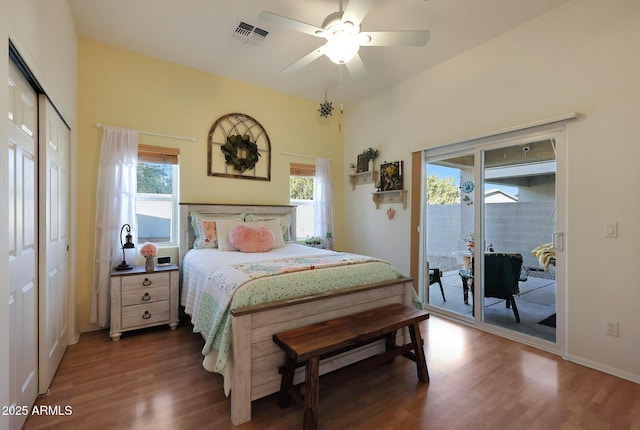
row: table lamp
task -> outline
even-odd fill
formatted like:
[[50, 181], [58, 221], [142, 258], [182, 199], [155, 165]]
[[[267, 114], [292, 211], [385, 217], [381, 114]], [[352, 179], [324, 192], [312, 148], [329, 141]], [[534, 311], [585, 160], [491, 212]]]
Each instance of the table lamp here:
[[[128, 270], [132, 269], [132, 266], [126, 262], [125, 253], [125, 249], [131, 249], [136, 247], [132, 241], [131, 228], [129, 224], [124, 224], [121, 229], [120, 234], [120, 240], [123, 256], [121, 264], [116, 267], [115, 270], [118, 271]], [[125, 242], [123, 243], [122, 235], [125, 229], [127, 233], [125, 238]]]

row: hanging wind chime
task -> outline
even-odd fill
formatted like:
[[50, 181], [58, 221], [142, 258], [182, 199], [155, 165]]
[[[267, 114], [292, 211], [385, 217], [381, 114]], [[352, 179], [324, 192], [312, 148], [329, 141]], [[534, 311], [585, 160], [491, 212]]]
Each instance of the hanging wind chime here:
[[332, 103], [327, 100], [327, 89], [325, 89], [325, 99], [324, 103], [320, 103], [320, 108], [319, 106], [318, 113], [319, 111], [321, 117], [326, 118], [327, 118], [332, 115], [332, 111], [334, 110]]

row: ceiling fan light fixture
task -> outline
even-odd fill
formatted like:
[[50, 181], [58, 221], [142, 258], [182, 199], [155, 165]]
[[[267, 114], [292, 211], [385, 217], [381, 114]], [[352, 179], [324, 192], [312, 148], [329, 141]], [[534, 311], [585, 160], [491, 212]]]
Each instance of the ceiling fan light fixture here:
[[356, 26], [353, 22], [349, 21], [345, 21], [343, 22], [342, 23], [341, 30], [351, 35], [352, 36], [357, 36], [359, 33], [359, 26]]
[[363, 33], [359, 33], [357, 36], [358, 43], [361, 45], [365, 45], [371, 42], [372, 38], [368, 35]]
[[338, 34], [334, 33], [333, 37], [329, 39], [323, 47], [322, 51], [330, 60], [336, 64], [346, 64], [359, 52], [360, 45], [356, 37], [351, 35], [346, 32], [338, 32]]

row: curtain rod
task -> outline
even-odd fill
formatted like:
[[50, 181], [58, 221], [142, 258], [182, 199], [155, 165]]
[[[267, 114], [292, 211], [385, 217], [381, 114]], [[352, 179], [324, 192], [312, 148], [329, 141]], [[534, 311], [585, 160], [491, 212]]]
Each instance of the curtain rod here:
[[[282, 155], [288, 156], [292, 156], [304, 158], [309, 158], [314, 159], [321, 158], [323, 157], [318, 157], [309, 155], [294, 153], [284, 151], [283, 150]], [[330, 161], [332, 161], [332, 158], [329, 158]]]
[[[171, 135], [164, 134], [145, 131], [137, 130], [132, 130], [142, 134], [168, 138], [180, 140], [184, 140], [194, 142], [196, 141], [196, 138]], [[96, 127], [101, 128], [105, 126], [105, 125], [98, 123], [97, 122]]]

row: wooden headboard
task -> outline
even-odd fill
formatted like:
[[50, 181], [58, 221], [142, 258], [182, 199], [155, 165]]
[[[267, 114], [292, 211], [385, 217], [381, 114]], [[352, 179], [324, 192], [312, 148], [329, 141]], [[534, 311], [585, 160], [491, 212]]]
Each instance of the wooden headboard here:
[[245, 205], [223, 204], [208, 204], [180, 203], [180, 232], [179, 263], [181, 268], [183, 258], [188, 250], [192, 248], [195, 238], [195, 233], [192, 227], [190, 216], [191, 212], [197, 212], [204, 215], [213, 216], [219, 215], [226, 216], [233, 214], [239, 214], [282, 215], [289, 214], [291, 219], [291, 223], [289, 235], [292, 241], [296, 241], [296, 206], [286, 205]]

